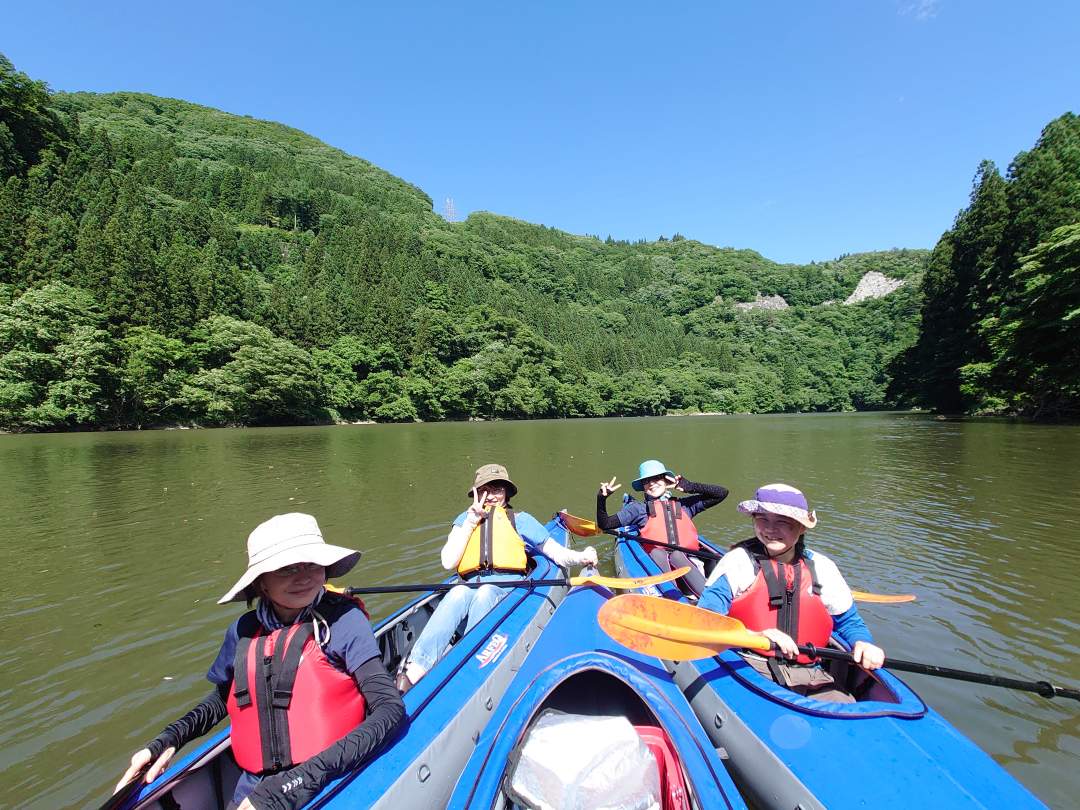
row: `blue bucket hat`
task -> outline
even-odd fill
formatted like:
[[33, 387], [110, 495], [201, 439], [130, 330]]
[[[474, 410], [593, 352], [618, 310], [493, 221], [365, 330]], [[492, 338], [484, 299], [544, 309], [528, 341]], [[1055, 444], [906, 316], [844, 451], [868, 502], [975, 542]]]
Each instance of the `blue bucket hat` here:
[[643, 491], [643, 480], [662, 475], [666, 475], [672, 478], [677, 478], [675, 474], [666, 468], [664, 464], [657, 459], [643, 461], [639, 466], [639, 477], [632, 482], [632, 488], [637, 491]]

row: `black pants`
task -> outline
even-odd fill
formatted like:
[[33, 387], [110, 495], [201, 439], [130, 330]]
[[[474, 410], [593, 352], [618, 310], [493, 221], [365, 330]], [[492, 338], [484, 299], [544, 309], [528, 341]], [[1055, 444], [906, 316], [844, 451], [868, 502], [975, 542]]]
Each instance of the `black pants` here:
[[675, 551], [664, 548], [650, 547], [646, 544], [650, 558], [665, 572], [682, 567], [688, 566], [691, 570], [676, 582], [683, 592], [699, 598], [705, 587], [705, 578], [691, 559], [681, 551]]

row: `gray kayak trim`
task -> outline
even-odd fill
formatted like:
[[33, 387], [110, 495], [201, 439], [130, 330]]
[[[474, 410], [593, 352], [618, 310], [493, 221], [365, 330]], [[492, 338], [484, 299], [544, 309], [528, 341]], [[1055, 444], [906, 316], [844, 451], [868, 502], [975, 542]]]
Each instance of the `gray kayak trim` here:
[[[403, 772], [384, 794], [371, 804], [371, 808], [402, 810], [428, 810], [445, 807], [481, 733], [517, 671], [566, 594], [566, 588], [552, 588], [524, 631], [501, 657], [482, 687], [462, 706], [456, 715]], [[453, 688], [451, 683], [443, 688]]]
[[664, 664], [684, 694], [709, 738], [717, 748], [726, 753], [725, 762], [739, 788], [754, 806], [779, 810], [826, 810], [825, 805], [815, 798], [809, 789], [709, 686], [692, 662], [676, 662], [665, 660]]

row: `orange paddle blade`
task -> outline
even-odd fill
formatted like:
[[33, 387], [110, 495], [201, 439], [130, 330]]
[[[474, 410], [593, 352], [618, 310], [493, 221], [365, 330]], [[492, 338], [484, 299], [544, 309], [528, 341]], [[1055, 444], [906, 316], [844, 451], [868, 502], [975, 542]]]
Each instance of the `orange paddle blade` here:
[[615, 597], [607, 601], [598, 612], [598, 621], [603, 630], [617, 642], [637, 652], [671, 660], [690, 660], [711, 657], [727, 648], [734, 647], [767, 650], [772, 646], [769, 640], [748, 630], [738, 620], [676, 601], [639, 595], [628, 594]]
[[851, 591], [853, 598], [857, 601], [867, 603], [894, 604], [911, 602], [916, 600], [916, 595], [912, 594], [879, 594], [853, 590]]
[[564, 526], [572, 533], [578, 536], [586, 537], [599, 535], [603, 533], [593, 521], [570, 514], [564, 510], [560, 510], [559, 514]]
[[598, 574], [583, 576], [572, 577], [568, 580], [571, 586], [577, 586], [587, 584], [594, 584], [613, 590], [630, 590], [672, 581], [684, 575], [689, 571], [689, 567], [682, 567], [674, 570], [651, 576], [634, 578], [621, 578], [609, 577]]

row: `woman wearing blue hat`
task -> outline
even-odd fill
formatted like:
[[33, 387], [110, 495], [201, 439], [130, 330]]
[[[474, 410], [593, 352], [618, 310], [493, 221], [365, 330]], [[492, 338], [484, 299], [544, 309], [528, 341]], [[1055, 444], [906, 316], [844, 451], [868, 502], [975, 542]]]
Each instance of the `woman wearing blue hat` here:
[[[681, 589], [697, 598], [705, 588], [705, 579], [697, 559], [689, 557], [684, 551], [670, 548], [676, 546], [691, 552], [699, 550], [700, 544], [692, 518], [702, 511], [722, 502], [729, 493], [724, 486], [692, 482], [672, 472], [660, 460], [644, 460], [639, 466], [638, 476], [632, 483], [632, 489], [644, 493], [644, 502], [630, 499], [614, 517], [607, 514], [606, 497], [621, 487], [614, 477], [608, 482], [602, 482], [597, 497], [597, 526], [604, 531], [626, 526], [636, 530], [650, 556], [664, 572], [687, 565], [691, 570], [677, 581]], [[687, 493], [689, 497], [673, 497], [672, 490]]]

